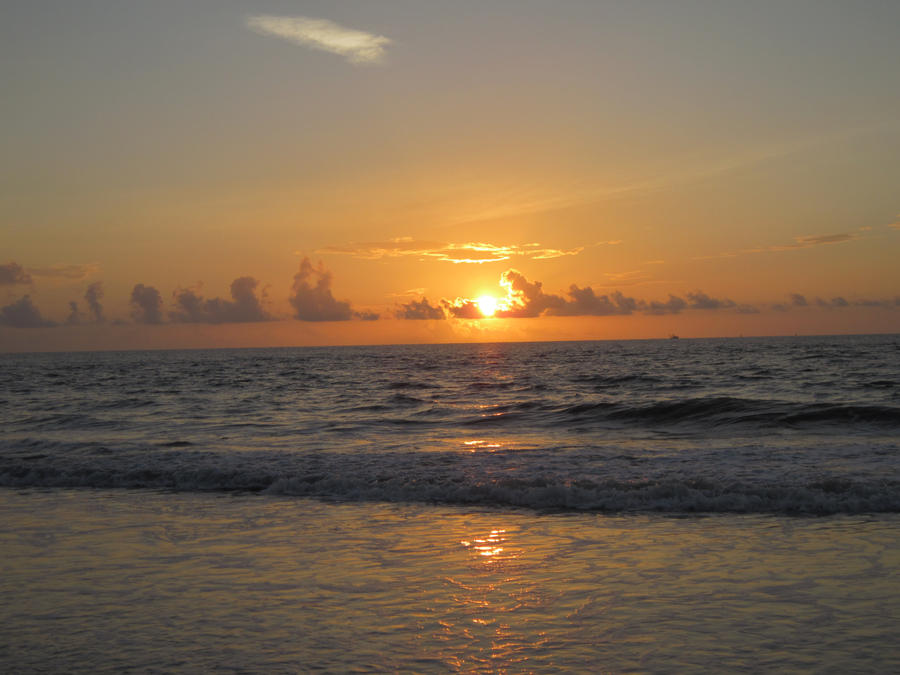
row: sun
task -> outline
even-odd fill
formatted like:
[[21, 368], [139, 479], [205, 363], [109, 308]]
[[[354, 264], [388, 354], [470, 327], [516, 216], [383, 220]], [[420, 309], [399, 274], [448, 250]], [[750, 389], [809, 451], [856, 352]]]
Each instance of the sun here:
[[498, 303], [497, 299], [489, 295], [483, 295], [477, 298], [476, 303], [481, 314], [485, 317], [492, 317], [496, 312], [498, 307]]

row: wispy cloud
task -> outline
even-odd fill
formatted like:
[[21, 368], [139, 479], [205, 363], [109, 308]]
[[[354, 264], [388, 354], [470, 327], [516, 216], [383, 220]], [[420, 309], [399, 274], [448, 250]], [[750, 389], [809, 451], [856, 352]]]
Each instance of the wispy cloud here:
[[759, 253], [788, 251], [826, 245], [843, 243], [860, 239], [864, 233], [872, 229], [867, 227], [861, 227], [858, 231], [823, 235], [796, 236], [792, 243], [760, 247], [735, 251], [731, 251], [705, 256], [695, 256], [693, 260], [707, 260], [725, 258], [733, 258], [739, 255]]
[[34, 268], [28, 268], [27, 272], [32, 276], [36, 277], [57, 278], [80, 280], [85, 279], [96, 274], [100, 271], [100, 266], [95, 263], [90, 263], [86, 264], [78, 264], [56, 265], [48, 267]]
[[389, 38], [359, 30], [344, 27], [327, 19], [320, 19], [301, 16], [281, 16], [259, 15], [249, 17], [246, 23], [249, 28], [261, 34], [275, 36], [309, 48], [341, 55], [349, 62], [356, 65], [377, 64], [383, 62], [385, 55], [385, 47], [393, 42]]
[[361, 259], [376, 259], [398, 257], [416, 257], [421, 260], [436, 260], [458, 264], [462, 263], [475, 264], [504, 261], [516, 256], [536, 260], [549, 259], [576, 255], [583, 251], [584, 247], [565, 249], [547, 248], [538, 243], [529, 243], [518, 245], [500, 245], [482, 242], [450, 243], [416, 240], [409, 237], [401, 237], [386, 241], [353, 243], [342, 246], [330, 246], [316, 251], [321, 254], [338, 254], [349, 255]]
[[795, 249], [806, 248], [823, 245], [841, 243], [853, 240], [858, 239], [860, 235], [854, 232], [849, 233], [840, 233], [828, 235], [822, 235], [800, 236], [794, 238], [794, 242], [789, 244], [772, 246], [756, 249], [751, 249], [747, 251], [751, 253], [756, 252], [794, 250]]

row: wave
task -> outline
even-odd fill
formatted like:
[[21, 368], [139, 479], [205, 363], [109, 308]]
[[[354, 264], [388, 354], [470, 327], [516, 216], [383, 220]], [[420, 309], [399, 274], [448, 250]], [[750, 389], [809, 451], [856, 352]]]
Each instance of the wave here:
[[693, 424], [706, 426], [747, 425], [766, 427], [806, 427], [826, 425], [858, 425], [894, 428], [900, 427], [900, 408], [874, 405], [811, 404], [726, 397], [706, 397], [667, 401], [658, 401], [645, 404], [628, 406], [613, 402], [602, 402], [578, 404], [564, 409], [563, 413], [573, 420], [597, 419], [640, 423], [653, 426]]
[[810, 472], [774, 472], [752, 479], [731, 472], [705, 472], [695, 463], [692, 472], [661, 471], [651, 476], [618, 474], [612, 457], [608, 469], [588, 471], [576, 462], [554, 466], [547, 456], [523, 463], [521, 453], [481, 456], [451, 453], [363, 455], [281, 454], [261, 458], [169, 449], [137, 459], [132, 455], [76, 453], [72, 462], [34, 452], [0, 462], [0, 486], [18, 488], [111, 488], [192, 491], [245, 492], [344, 501], [380, 501], [603, 512], [710, 513], [740, 513], [806, 515], [900, 512], [900, 482], [857, 475], [821, 475]]

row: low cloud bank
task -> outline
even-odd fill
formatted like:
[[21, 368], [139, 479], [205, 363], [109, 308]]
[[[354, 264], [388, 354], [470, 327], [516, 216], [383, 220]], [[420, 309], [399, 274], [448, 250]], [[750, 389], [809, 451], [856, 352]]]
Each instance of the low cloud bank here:
[[31, 299], [28, 294], [18, 300], [6, 306], [0, 308], [0, 325], [18, 328], [25, 328], [48, 327], [58, 325], [54, 322], [43, 318], [40, 312]]
[[294, 310], [294, 318], [304, 321], [344, 321], [356, 318], [369, 321], [378, 319], [379, 315], [373, 312], [353, 310], [349, 301], [340, 301], [335, 299], [331, 291], [332, 273], [320, 262], [314, 266], [307, 256], [301, 262], [300, 269], [295, 276], [289, 301]]
[[12, 261], [0, 266], [0, 285], [17, 285], [15, 284], [27, 285], [32, 283], [32, 276], [18, 264]]
[[208, 323], [212, 324], [267, 321], [273, 319], [263, 307], [261, 298], [255, 293], [259, 282], [252, 277], [246, 276], [235, 279], [232, 283], [230, 289], [232, 300], [219, 298], [205, 299], [192, 289], [179, 289], [173, 294], [175, 309], [169, 312], [170, 319], [175, 322], [186, 323]]

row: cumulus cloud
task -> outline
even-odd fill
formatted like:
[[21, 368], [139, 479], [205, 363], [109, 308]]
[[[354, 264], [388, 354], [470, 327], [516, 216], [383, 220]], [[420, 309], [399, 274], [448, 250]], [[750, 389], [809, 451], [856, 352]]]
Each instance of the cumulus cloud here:
[[320, 19], [301, 16], [282, 16], [260, 15], [248, 18], [246, 23], [249, 28], [261, 34], [278, 37], [311, 49], [329, 52], [343, 56], [348, 62], [358, 65], [377, 64], [383, 62], [385, 55], [385, 48], [393, 42], [387, 37], [345, 27], [326, 19]]
[[12, 285], [19, 284], [26, 285], [32, 283], [31, 275], [18, 264], [12, 261], [6, 264], [0, 265], [0, 285]]
[[289, 301], [294, 309], [296, 319], [307, 321], [343, 321], [355, 318], [369, 321], [378, 319], [379, 315], [373, 312], [352, 310], [349, 301], [339, 301], [334, 298], [331, 291], [332, 275], [320, 261], [315, 267], [306, 256], [301, 263], [299, 272], [295, 276]]
[[497, 311], [496, 316], [515, 318], [537, 316], [549, 309], [562, 307], [565, 303], [564, 299], [557, 295], [545, 294], [542, 289], [542, 283], [538, 281], [529, 282], [523, 274], [513, 269], [502, 272], [499, 284], [507, 290], [507, 299], [502, 308]]
[[440, 306], [431, 306], [426, 298], [422, 296], [421, 300], [414, 300], [407, 303], [403, 303], [395, 313], [396, 318], [411, 320], [440, 320], [445, 318], [445, 314], [443, 310]]
[[442, 299], [442, 304], [446, 311], [447, 315], [457, 318], [466, 319], [476, 319], [484, 317], [476, 302], [470, 299], [458, 298], [455, 300]]
[[56, 325], [54, 322], [44, 319], [38, 309], [31, 300], [29, 295], [25, 295], [17, 301], [0, 308], [0, 325], [21, 328], [47, 327]]
[[729, 299], [719, 299], [711, 297], [701, 291], [692, 292], [687, 294], [690, 308], [695, 309], [708, 309], [713, 310], [736, 307], [736, 303]]
[[[542, 315], [563, 316], [598, 316], [627, 315], [637, 312], [656, 315], [680, 313], [685, 310], [705, 310], [709, 311], [730, 310], [740, 313], [758, 313], [758, 309], [751, 305], [737, 303], [732, 300], [712, 297], [699, 290], [687, 294], [687, 299], [670, 294], [666, 301], [655, 301], [640, 300], [617, 291], [607, 294], [599, 294], [590, 286], [581, 288], [574, 284], [570, 286], [565, 297], [544, 292], [541, 282], [531, 282], [520, 272], [511, 268], [501, 275], [500, 283], [506, 290], [506, 297], [499, 300], [494, 316], [501, 318], [537, 317]], [[442, 303], [448, 315], [457, 318], [474, 319], [483, 318], [476, 299], [458, 298], [454, 300], [443, 300]]]
[[152, 324], [157, 324], [162, 323], [162, 310], [163, 302], [160, 294], [156, 288], [139, 283], [135, 285], [132, 291], [130, 301], [132, 308], [132, 317], [137, 323]]
[[76, 301], [70, 301], [69, 306], [71, 311], [65, 321], [66, 325], [80, 325], [82, 322], [82, 314], [80, 310]]
[[573, 316], [582, 315], [602, 316], [631, 314], [637, 309], [638, 303], [634, 298], [628, 297], [618, 291], [609, 294], [597, 295], [591, 287], [580, 288], [572, 283], [568, 292], [570, 299], [562, 305], [550, 309], [549, 314]]
[[85, 293], [84, 298], [87, 303], [92, 316], [95, 323], [105, 323], [105, 318], [102, 305], [100, 301], [104, 295], [104, 291], [102, 286], [102, 282], [97, 281], [89, 285]]
[[349, 255], [361, 259], [376, 259], [400, 257], [414, 257], [420, 260], [435, 260], [459, 264], [463, 263], [478, 264], [504, 261], [516, 256], [528, 259], [542, 260], [576, 255], [583, 251], [584, 247], [569, 249], [547, 248], [536, 242], [517, 245], [502, 245], [480, 242], [452, 243], [418, 240], [408, 237], [399, 237], [388, 241], [355, 243], [342, 246], [330, 246], [317, 251], [323, 254], [340, 254]]
[[256, 293], [258, 281], [251, 277], [246, 276], [235, 279], [232, 283], [230, 289], [232, 300], [226, 300], [221, 298], [205, 299], [192, 289], [179, 289], [173, 293], [175, 309], [169, 313], [171, 320], [177, 322], [206, 323], [212, 324], [267, 321], [272, 318], [263, 308], [261, 300]]
[[676, 314], [687, 308], [688, 304], [683, 298], [670, 294], [668, 300], [664, 301], [641, 301], [640, 308], [644, 313], [656, 315], [669, 314]]

